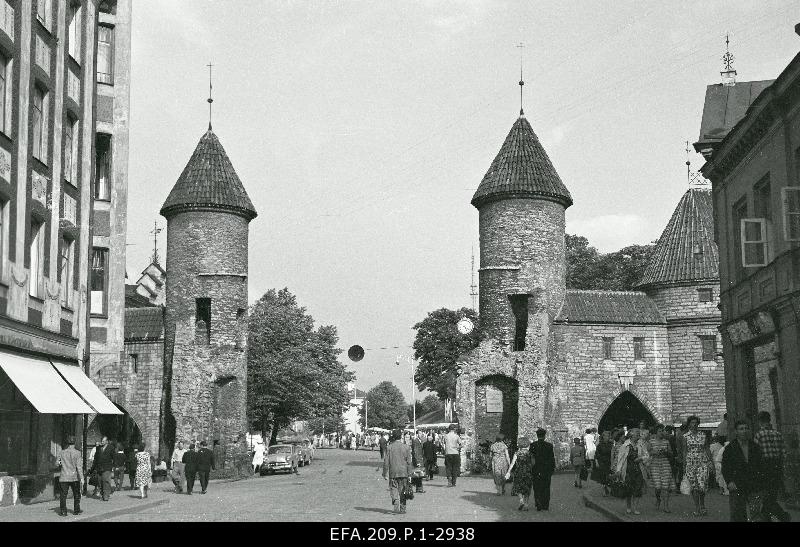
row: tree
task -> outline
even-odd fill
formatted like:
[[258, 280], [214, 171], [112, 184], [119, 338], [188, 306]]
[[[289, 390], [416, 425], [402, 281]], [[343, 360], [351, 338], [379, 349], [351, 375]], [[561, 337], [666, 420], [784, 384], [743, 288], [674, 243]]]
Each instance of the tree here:
[[444, 403], [435, 395], [432, 394], [427, 396], [422, 400], [417, 400], [414, 405], [408, 405], [408, 414], [409, 420], [413, 420], [413, 408], [416, 407], [416, 415], [418, 419], [421, 416], [437, 410], [444, 410]]
[[326, 434], [339, 432], [340, 433], [345, 430], [345, 423], [343, 414], [341, 413], [335, 416], [321, 417], [313, 418], [307, 421], [306, 426], [309, 431], [313, 434]]
[[335, 326], [321, 326], [315, 330], [313, 317], [306, 313], [306, 308], [298, 306], [295, 296], [286, 287], [278, 292], [271, 288], [250, 308], [248, 348], [248, 414], [252, 427], [261, 431], [263, 438], [271, 429], [270, 444], [274, 443], [279, 430], [288, 426], [294, 420], [306, 420], [311, 418], [340, 416], [350, 403], [346, 384], [355, 377], [337, 359], [341, 349], [336, 348], [338, 338]]
[[[404, 427], [407, 421], [407, 404], [403, 395], [399, 388], [389, 381], [383, 381], [368, 391], [365, 398], [368, 407], [369, 419], [369, 426], [391, 429]], [[359, 410], [360, 420], [362, 428], [365, 424], [365, 405], [362, 404]]]
[[599, 254], [595, 247], [590, 246], [587, 238], [582, 236], [565, 234], [566, 271], [566, 284], [568, 289], [590, 289], [595, 287], [597, 265], [599, 258]]
[[586, 237], [567, 234], [565, 239], [566, 247], [567, 273], [567, 289], [620, 290], [635, 290], [649, 262], [655, 247], [655, 242], [645, 245], [631, 245], [615, 252], [604, 254], [600, 253], [590, 245]]

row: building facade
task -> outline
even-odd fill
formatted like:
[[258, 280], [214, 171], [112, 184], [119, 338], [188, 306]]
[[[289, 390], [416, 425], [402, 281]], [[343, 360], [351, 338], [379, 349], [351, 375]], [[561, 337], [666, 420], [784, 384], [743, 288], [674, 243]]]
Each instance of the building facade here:
[[96, 54], [94, 46], [98, 31], [99, 3], [93, 0], [72, 1], [40, 0], [1, 1], [0, 6], [0, 477], [7, 494], [0, 504], [51, 497], [56, 458], [66, 436], [82, 434], [82, 415], [118, 412], [84, 374], [90, 280], [89, 259], [90, 248], [89, 231], [94, 177]]
[[[706, 121], [721, 109], [719, 102], [707, 91], [700, 141], [694, 146], [708, 159], [701, 171], [712, 181], [715, 231], [720, 253], [721, 300], [722, 320], [721, 331], [726, 364], [726, 397], [731, 426], [734, 419], [747, 419], [755, 428], [758, 411], [771, 412], [774, 426], [784, 434], [788, 453], [785, 475], [787, 491], [797, 499], [800, 494], [800, 402], [797, 397], [800, 387], [800, 190], [800, 58], [798, 54], [779, 76], [753, 96], [748, 109], [717, 133], [717, 139], [709, 140]], [[729, 94], [742, 83], [727, 84]]]

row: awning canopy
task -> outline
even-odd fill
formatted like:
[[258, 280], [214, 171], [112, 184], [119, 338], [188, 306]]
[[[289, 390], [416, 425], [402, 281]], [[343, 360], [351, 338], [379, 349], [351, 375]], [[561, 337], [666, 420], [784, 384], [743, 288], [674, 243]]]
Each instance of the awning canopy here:
[[102, 392], [85, 374], [80, 367], [56, 361], [53, 361], [53, 365], [63, 377], [98, 414], [123, 414]]
[[3, 352], [0, 356], [0, 366], [23, 395], [38, 412], [46, 414], [91, 414], [95, 413], [61, 377], [49, 361], [42, 358], [36, 358]]

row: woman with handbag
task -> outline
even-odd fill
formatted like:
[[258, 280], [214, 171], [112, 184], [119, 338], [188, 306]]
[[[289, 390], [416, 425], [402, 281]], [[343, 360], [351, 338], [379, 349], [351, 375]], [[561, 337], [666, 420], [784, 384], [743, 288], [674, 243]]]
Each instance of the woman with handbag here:
[[643, 446], [640, 442], [640, 431], [635, 427], [628, 432], [628, 439], [623, 444], [618, 453], [615, 480], [624, 485], [626, 501], [626, 513], [640, 515], [639, 506], [639, 501], [644, 491], [644, 478], [645, 474], [644, 467], [647, 457], [643, 450]]
[[510, 464], [507, 447], [504, 441], [504, 434], [500, 433], [496, 437], [496, 442], [491, 445], [489, 449], [491, 458], [491, 468], [498, 496], [505, 495], [505, 489], [506, 475], [509, 469]]
[[575, 471], [575, 477], [574, 486], [578, 488], [582, 488], [582, 481], [585, 477], [586, 469], [585, 471], [586, 452], [585, 447], [581, 443], [581, 439], [576, 436], [573, 440], [574, 444], [570, 450], [570, 461]]
[[595, 458], [595, 466], [591, 473], [591, 479], [603, 486], [603, 497], [609, 496], [609, 490], [608, 486], [609, 480], [609, 476], [612, 466], [612, 456], [613, 444], [611, 440], [611, 432], [607, 430], [602, 432], [602, 436], [596, 447]]
[[529, 450], [530, 444], [530, 440], [526, 437], [520, 437], [517, 444], [518, 448], [511, 461], [510, 467], [505, 476], [506, 480], [510, 480], [512, 471], [514, 472], [513, 481], [512, 495], [519, 495], [519, 502], [518, 510], [529, 510], [528, 501], [532, 489], [533, 477], [533, 457]]
[[689, 432], [684, 435], [685, 455], [684, 459], [685, 465], [685, 477], [688, 482], [691, 493], [696, 509], [691, 515], [698, 517], [708, 515], [704, 504], [706, 492], [708, 488], [709, 468], [712, 463], [710, 452], [710, 447], [705, 434], [699, 430], [700, 419], [696, 416], [690, 416], [687, 420]]

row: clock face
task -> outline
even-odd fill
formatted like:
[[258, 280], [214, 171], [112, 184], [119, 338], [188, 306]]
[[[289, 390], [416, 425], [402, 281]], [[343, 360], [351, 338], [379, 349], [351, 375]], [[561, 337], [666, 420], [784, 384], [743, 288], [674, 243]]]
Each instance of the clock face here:
[[471, 333], [474, 327], [472, 321], [467, 318], [463, 318], [458, 322], [457, 327], [458, 331], [462, 334], [467, 334]]

